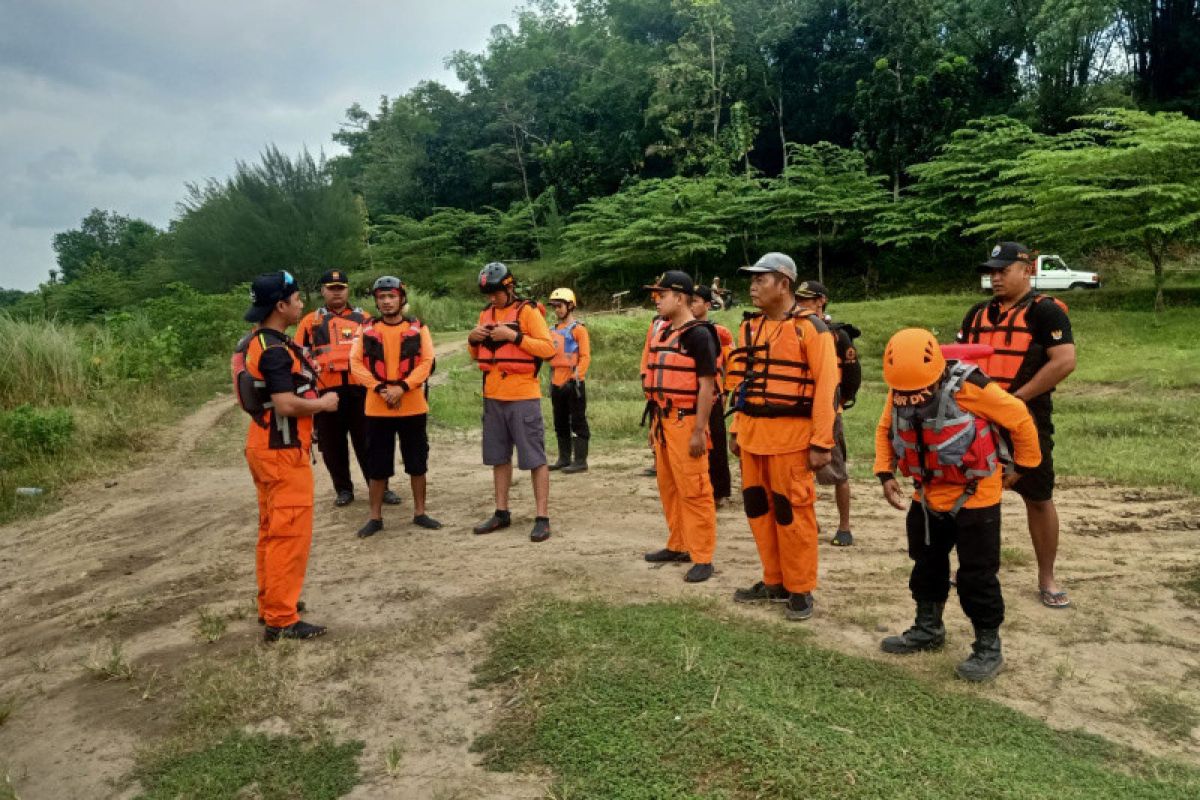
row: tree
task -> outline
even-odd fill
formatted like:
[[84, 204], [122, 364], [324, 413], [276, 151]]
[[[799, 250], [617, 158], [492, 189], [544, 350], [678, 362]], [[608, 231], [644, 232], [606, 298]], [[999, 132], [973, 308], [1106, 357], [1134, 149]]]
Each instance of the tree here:
[[54, 235], [52, 244], [63, 282], [69, 282], [82, 276], [89, 267], [109, 269], [118, 274], [128, 277], [144, 269], [160, 253], [162, 232], [146, 221], [94, 208], [82, 221], [79, 228], [62, 232]]
[[1200, 118], [1200, 60], [1195, 56], [1200, 49], [1200, 0], [1119, 0], [1120, 14], [1127, 40], [1125, 46], [1132, 59], [1133, 70], [1137, 80], [1136, 93], [1155, 108], [1185, 112], [1193, 119]]
[[1001, 184], [988, 193], [980, 211], [974, 215], [972, 232], [1023, 239], [1069, 251], [1105, 246], [1142, 248], [1153, 264], [1156, 290], [1155, 311], [1163, 310], [1163, 262], [1170, 245], [1200, 240], [1200, 124], [1177, 113], [1150, 114], [1124, 109], [1107, 109], [1075, 119], [1080, 128], [1068, 135], [1068, 147], [1030, 150], [1000, 176]]

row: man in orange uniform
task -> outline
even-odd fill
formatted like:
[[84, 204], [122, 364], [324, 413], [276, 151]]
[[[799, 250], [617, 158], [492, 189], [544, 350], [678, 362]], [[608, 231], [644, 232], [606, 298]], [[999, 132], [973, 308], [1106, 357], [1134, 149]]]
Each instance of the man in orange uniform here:
[[313, 414], [336, 411], [339, 400], [334, 392], [317, 398], [314, 366], [285, 333], [303, 314], [303, 304], [296, 281], [288, 271], [259, 275], [251, 285], [252, 304], [244, 319], [259, 326], [240, 341], [234, 355], [233, 369], [239, 404], [253, 417], [247, 435], [245, 454], [258, 494], [259, 518], [256, 569], [258, 588], [258, 611], [266, 626], [263, 638], [269, 642], [280, 638], [307, 639], [326, 633], [326, 628], [300, 621], [297, 605], [302, 589], [312, 538], [313, 512], [313, 479], [310, 460]]
[[[709, 474], [715, 502], [719, 506], [726, 504], [731, 496], [731, 477], [729, 465], [727, 434], [725, 423], [724, 391], [729, 354], [733, 344], [733, 335], [725, 326], [710, 322], [710, 329], [716, 336], [717, 354], [717, 388], [714, 399], [715, 405], [709, 417], [710, 448], [709, 455]], [[695, 319], [708, 323], [708, 313], [713, 304], [713, 295], [709, 286], [697, 285], [690, 302], [690, 309]]]
[[496, 509], [491, 517], [473, 528], [474, 534], [487, 534], [510, 526], [509, 495], [512, 479], [512, 451], [516, 447], [519, 469], [530, 471], [536, 506], [536, 516], [530, 539], [535, 542], [546, 541], [551, 535], [548, 507], [549, 497], [549, 472], [544, 443], [544, 427], [540, 404], [541, 392], [538, 375], [542, 362], [553, 358], [555, 350], [546, 321], [534, 303], [516, 296], [515, 279], [508, 267], [500, 262], [491, 262], [482, 269], [479, 276], [480, 291], [488, 297], [489, 305], [481, 312], [478, 325], [468, 335], [469, 352], [483, 373], [484, 414], [483, 419], [483, 462], [493, 467], [493, 474]]
[[[321, 275], [320, 284], [325, 306], [306, 315], [299, 324], [295, 338], [297, 344], [308, 349], [320, 371], [317, 379], [320, 394], [335, 393], [339, 396], [338, 411], [318, 413], [314, 419], [318, 447], [336, 493], [335, 506], [344, 506], [353, 502], [354, 496], [349, 460], [348, 435], [361, 471], [366, 475], [366, 423], [364, 415], [365, 389], [352, 381], [349, 356], [351, 346], [369, 316], [360, 309], [351, 307], [348, 302], [349, 286], [346, 273], [340, 270], [330, 270]], [[388, 489], [383, 500], [389, 504], [399, 504], [400, 498]]]
[[906, 524], [909, 556], [914, 561], [909, 584], [917, 608], [914, 625], [902, 634], [884, 639], [880, 646], [887, 653], [906, 654], [941, 648], [946, 637], [942, 616], [950, 585], [950, 551], [957, 546], [959, 567], [955, 586], [963, 609], [976, 631], [971, 655], [956, 667], [957, 675], [969, 681], [991, 680], [1003, 666], [999, 630], [1004, 617], [1004, 604], [999, 581], [1002, 477], [999, 425], [1010, 434], [1014, 447], [1014, 471], [1002, 481], [1010, 486], [1041, 463], [1036, 426], [1026, 407], [971, 364], [946, 361], [932, 333], [911, 327], [895, 334], [885, 349], [883, 369], [889, 392], [876, 431], [874, 472], [880, 478], [885, 499], [898, 510], [906, 509], [904, 494], [894, 475], [897, 469], [915, 482]]
[[1001, 387], [1026, 404], [1037, 425], [1042, 455], [1041, 465], [1012, 486], [1025, 502], [1028, 526], [1038, 565], [1039, 593], [1043, 605], [1057, 609], [1069, 607], [1069, 598], [1056, 582], [1055, 569], [1059, 537], [1059, 521], [1054, 501], [1052, 392], [1076, 367], [1076, 350], [1065, 303], [1034, 291], [1031, 284], [1036, 261], [1028, 248], [1017, 242], [1004, 242], [993, 247], [990, 258], [977, 269], [991, 276], [993, 300], [975, 305], [965, 317], [957, 337], [959, 342], [987, 344], [994, 348], [994, 354], [979, 361], [979, 367]]
[[380, 318], [365, 325], [351, 348], [350, 363], [354, 377], [368, 392], [366, 403], [367, 440], [367, 473], [370, 495], [370, 518], [356, 535], [366, 539], [383, 529], [382, 507], [388, 480], [394, 473], [395, 447], [398, 438], [405, 471], [409, 476], [414, 502], [413, 524], [432, 530], [442, 528], [441, 524], [426, 514], [428, 446], [427, 426], [428, 408], [424, 386], [433, 369], [434, 349], [430, 333], [420, 320], [403, 314], [407, 301], [405, 284], [397, 277], [385, 276], [375, 280], [372, 290]]
[[666, 322], [655, 326], [646, 359], [644, 387], [650, 399], [651, 439], [655, 453], [658, 486], [669, 531], [667, 548], [644, 555], [646, 562], [694, 562], [684, 578], [685, 582], [702, 582], [712, 577], [716, 537], [716, 508], [708, 472], [708, 419], [715, 409], [718, 340], [709, 323], [694, 320], [689, 303], [696, 290], [691, 277], [680, 271], [667, 271], [653, 285], [644, 287], [652, 292], [658, 312]]
[[[643, 392], [647, 402], [646, 411], [643, 416], [642, 423], [644, 425], [651, 407], [652, 398], [647, 388], [647, 367], [651, 343], [664, 326], [668, 326], [668, 321], [656, 313], [652, 319], [647, 331], [640, 362], [639, 373], [639, 379], [643, 387]], [[654, 450], [651, 442], [651, 449], [652, 463], [640, 473], [645, 477], [657, 477], [657, 468], [654, 462]]]
[[551, 293], [549, 303], [558, 320], [551, 330], [556, 352], [551, 362], [551, 396], [554, 424], [558, 447], [558, 460], [548, 468], [570, 474], [588, 471], [587, 459], [590, 437], [590, 430], [586, 416], [587, 405], [585, 379], [591, 360], [590, 336], [586, 327], [575, 317], [576, 297], [572, 289], [558, 288]]
[[750, 298], [760, 312], [748, 317], [740, 328], [737, 348], [732, 351], [730, 369], [734, 414], [730, 449], [741, 458], [744, 506], [763, 567], [763, 579], [751, 587], [734, 592], [735, 602], [787, 602], [786, 619], [805, 620], [813, 614], [812, 592], [817, 585], [818, 529], [814, 509], [814, 472], [829, 463], [834, 445], [835, 399], [838, 382], [837, 361], [831, 332], [817, 314], [795, 315], [792, 291], [798, 274], [793, 260], [783, 253], [767, 253], [754, 265], [740, 270], [751, 274]]

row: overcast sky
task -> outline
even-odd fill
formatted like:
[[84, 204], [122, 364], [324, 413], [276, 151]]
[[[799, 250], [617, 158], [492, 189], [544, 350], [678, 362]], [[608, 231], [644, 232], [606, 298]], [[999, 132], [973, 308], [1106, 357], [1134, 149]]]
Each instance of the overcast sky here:
[[255, 161], [265, 144], [273, 142], [290, 154], [305, 146], [332, 155], [340, 149], [329, 139], [353, 101], [373, 111], [380, 95], [397, 96], [425, 78], [457, 85], [442, 60], [455, 49], [481, 50], [493, 25], [510, 21], [521, 0], [445, 0], [438, 2], [347, 0], [189, 0], [0, 0], [0, 288], [34, 289], [54, 266], [52, 234], [75, 227], [94, 206], [141, 218], [163, 227], [171, 218], [188, 182], [231, 174], [236, 160]]

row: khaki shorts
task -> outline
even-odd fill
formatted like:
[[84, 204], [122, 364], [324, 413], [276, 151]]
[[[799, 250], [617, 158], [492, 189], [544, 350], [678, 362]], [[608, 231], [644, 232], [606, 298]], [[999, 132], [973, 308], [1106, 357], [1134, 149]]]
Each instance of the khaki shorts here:
[[819, 485], [836, 485], [848, 481], [847, 458], [847, 451], [844, 434], [841, 414], [839, 413], [836, 418], [834, 428], [835, 445], [831, 452], [831, 462], [816, 472], [816, 478]]

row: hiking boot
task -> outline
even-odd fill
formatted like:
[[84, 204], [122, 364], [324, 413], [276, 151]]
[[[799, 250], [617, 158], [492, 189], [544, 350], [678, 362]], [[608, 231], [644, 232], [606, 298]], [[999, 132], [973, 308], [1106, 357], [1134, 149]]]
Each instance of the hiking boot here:
[[813, 613], [814, 603], [811, 593], [791, 593], [789, 598], [787, 607], [785, 611], [785, 619], [792, 621], [801, 621], [809, 619]]
[[972, 654], [955, 668], [956, 674], [962, 679], [973, 682], [991, 681], [1002, 670], [1004, 663], [1001, 651], [1001, 644], [998, 628], [986, 629], [975, 627], [976, 640], [972, 645]]
[[[306, 606], [305, 601], [301, 600], [296, 603], [296, 610], [298, 614], [302, 614], [306, 611]], [[256, 619], [259, 625], [265, 625], [265, 621], [264, 617], [260, 616]]]
[[790, 596], [788, 591], [780, 584], [769, 584], [759, 581], [751, 587], [744, 589], [737, 589], [734, 593], [734, 601], [740, 603], [787, 602]]
[[558, 437], [558, 456], [556, 461], [548, 466], [551, 471], [563, 469], [571, 464], [571, 438], [569, 437]]
[[530, 540], [533, 542], [543, 542], [550, 538], [551, 534], [549, 517], [536, 517], [534, 526], [530, 534]]
[[413, 523], [423, 528], [431, 530], [437, 530], [443, 528], [442, 523], [425, 514], [414, 516]]
[[390, 489], [386, 489], [383, 495], [382, 502], [387, 505], [400, 505], [402, 502], [402, 497], [394, 491]]
[[340, 490], [337, 493], [334, 503], [335, 507], [343, 507], [352, 503], [354, 499], [354, 495], [352, 491], [348, 490]]
[[713, 575], [714, 569], [712, 563], [695, 563], [684, 576], [684, 582], [695, 583], [703, 582], [707, 580]]
[[511, 515], [509, 511], [497, 509], [489, 519], [473, 527], [473, 533], [477, 535], [488, 534], [507, 527], [511, 526]]
[[574, 458], [571, 464], [561, 470], [565, 474], [574, 474], [587, 471], [588, 467], [587, 461], [589, 445], [589, 439], [579, 438], [574, 439]]
[[359, 538], [368, 538], [383, 530], [384, 525], [381, 519], [369, 519], [366, 524], [359, 529], [355, 535]]
[[644, 554], [644, 560], [653, 563], [684, 562], [690, 562], [690, 556], [687, 552], [681, 551], [676, 551], [666, 548]]
[[276, 627], [266, 626], [263, 637], [265, 642], [273, 642], [279, 639], [295, 639], [300, 640], [314, 638], [325, 634], [327, 630], [326, 626], [314, 625], [300, 620], [290, 625], [283, 627]]
[[882, 652], [904, 655], [913, 653], [940, 649], [945, 643], [945, 629], [942, 618], [945, 603], [918, 602], [914, 625], [897, 636], [890, 636], [883, 639], [881, 643]]
[[835, 533], [834, 537], [830, 540], [832, 545], [837, 546], [845, 547], [853, 545], [853, 536], [851, 531], [838, 529]]

